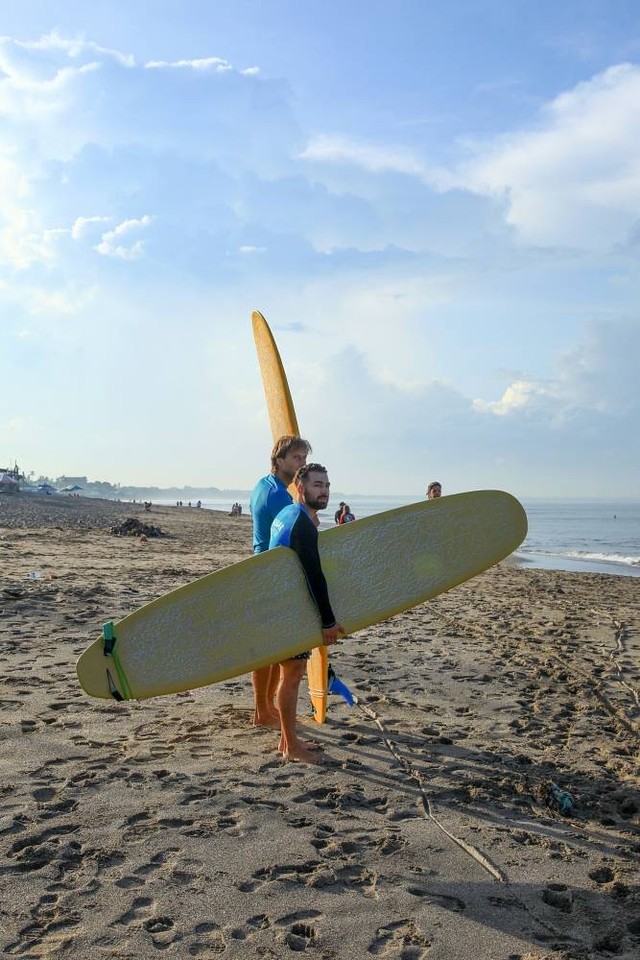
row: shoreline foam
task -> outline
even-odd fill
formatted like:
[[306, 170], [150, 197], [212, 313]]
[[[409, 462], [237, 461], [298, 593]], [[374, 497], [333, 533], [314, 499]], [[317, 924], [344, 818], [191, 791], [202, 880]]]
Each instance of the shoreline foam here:
[[526, 566], [532, 569], [539, 569], [562, 572], [589, 573], [600, 573], [606, 575], [633, 577], [640, 577], [640, 566], [621, 560], [600, 558], [594, 555], [584, 556], [576, 556], [546, 553], [535, 551], [525, 551], [519, 548], [513, 556], [513, 563], [517, 565]]

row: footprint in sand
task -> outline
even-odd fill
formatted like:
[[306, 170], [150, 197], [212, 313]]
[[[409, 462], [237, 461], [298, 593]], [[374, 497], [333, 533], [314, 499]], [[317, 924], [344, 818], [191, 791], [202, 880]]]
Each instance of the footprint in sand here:
[[184, 791], [182, 797], [177, 801], [181, 805], [187, 805], [203, 801], [207, 801], [217, 796], [219, 790], [214, 787], [203, 787], [189, 786]]
[[57, 791], [51, 787], [43, 787], [37, 789], [32, 792], [32, 797], [38, 803], [44, 803], [52, 799], [56, 796]]
[[58, 861], [63, 862], [65, 858], [72, 859], [77, 853], [78, 844], [72, 845], [61, 840], [69, 834], [77, 832], [80, 827], [73, 825], [60, 825], [37, 834], [23, 837], [13, 843], [8, 852], [8, 857], [14, 860], [16, 872], [25, 873], [39, 870], [53, 862]]
[[309, 861], [301, 864], [283, 865], [273, 865], [256, 871], [251, 878], [236, 885], [238, 890], [243, 893], [252, 893], [268, 883], [277, 882], [302, 885], [317, 888], [328, 887], [335, 891], [344, 890], [361, 892], [365, 896], [377, 897], [376, 888], [378, 878], [376, 874], [356, 864], [348, 864], [337, 869], [321, 861]]
[[[148, 881], [150, 875], [158, 871], [174, 857], [179, 852], [179, 848], [175, 847], [171, 847], [152, 856], [150, 860], [135, 869], [132, 874], [121, 875], [115, 882], [115, 886], [124, 889], [138, 889], [144, 886]], [[120, 862], [126, 862], [124, 856]], [[115, 865], [115, 859], [110, 865]]]
[[292, 925], [285, 937], [285, 942], [292, 951], [300, 952], [305, 950], [309, 946], [314, 946], [316, 938], [316, 928], [308, 923], [298, 922]]
[[225, 952], [227, 948], [227, 942], [220, 925], [214, 922], [204, 922], [196, 925], [194, 932], [197, 939], [189, 946], [188, 951], [190, 956], [199, 957], [209, 957], [214, 954], [220, 954]]
[[378, 956], [392, 956], [401, 960], [423, 960], [427, 957], [430, 942], [422, 933], [417, 925], [412, 921], [405, 919], [387, 925], [378, 929], [375, 937], [368, 948], [368, 953]]
[[32, 921], [20, 930], [18, 940], [5, 946], [3, 952], [11, 956], [27, 957], [47, 957], [57, 955], [69, 948], [73, 940], [73, 928], [81, 923], [80, 915], [62, 911], [58, 904], [58, 894], [47, 893], [41, 897], [31, 911]]
[[130, 908], [115, 921], [114, 925], [141, 929], [150, 934], [154, 947], [160, 950], [164, 950], [177, 940], [181, 939], [180, 935], [175, 929], [175, 922], [171, 917], [155, 912], [155, 902], [150, 897], [136, 897], [132, 902]]

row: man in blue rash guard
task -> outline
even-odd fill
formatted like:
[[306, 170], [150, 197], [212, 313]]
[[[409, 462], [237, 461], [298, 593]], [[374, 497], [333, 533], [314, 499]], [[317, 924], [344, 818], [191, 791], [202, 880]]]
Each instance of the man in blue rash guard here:
[[[319, 612], [323, 644], [329, 646], [336, 643], [340, 634], [344, 635], [345, 631], [336, 620], [331, 605], [318, 551], [318, 510], [327, 509], [330, 485], [325, 467], [314, 463], [300, 467], [294, 478], [297, 501], [284, 508], [272, 522], [269, 549], [284, 546], [294, 550], [301, 561], [309, 590]], [[281, 677], [276, 696], [276, 706], [279, 713], [281, 734], [278, 749], [285, 759], [294, 759], [312, 763], [319, 763], [317, 755], [312, 752], [317, 745], [302, 741], [296, 733], [296, 715], [299, 685], [305, 670], [309, 653], [304, 653], [281, 663]]]
[[[258, 554], [268, 549], [272, 521], [282, 508], [292, 503], [292, 498], [287, 489], [299, 467], [304, 465], [312, 447], [307, 441], [297, 436], [286, 435], [279, 438], [271, 451], [271, 473], [259, 480], [251, 495], [251, 511], [253, 527], [253, 553]], [[279, 681], [279, 664], [273, 664], [252, 672], [252, 680], [254, 695], [254, 725], [279, 729], [280, 717], [274, 706], [275, 689]]]
[[296, 471], [306, 463], [306, 459], [312, 448], [309, 442], [297, 436], [286, 435], [279, 438], [271, 451], [271, 472], [256, 483], [250, 498], [253, 527], [253, 554], [265, 552], [269, 547], [271, 525], [276, 515], [286, 506], [292, 503], [292, 498], [287, 488], [292, 483]]

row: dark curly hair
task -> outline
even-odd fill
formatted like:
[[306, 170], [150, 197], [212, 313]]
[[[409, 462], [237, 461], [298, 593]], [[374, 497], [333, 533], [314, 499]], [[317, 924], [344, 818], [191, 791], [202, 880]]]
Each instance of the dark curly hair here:
[[309, 473], [314, 472], [327, 474], [327, 470], [326, 467], [318, 463], [309, 463], [297, 469], [293, 482], [294, 484], [303, 483]]

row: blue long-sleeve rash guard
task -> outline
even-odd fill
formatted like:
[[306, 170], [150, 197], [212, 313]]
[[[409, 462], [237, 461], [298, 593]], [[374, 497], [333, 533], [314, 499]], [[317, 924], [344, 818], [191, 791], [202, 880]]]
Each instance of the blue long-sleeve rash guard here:
[[269, 547], [271, 524], [280, 511], [286, 506], [292, 503], [292, 499], [284, 483], [275, 474], [269, 474], [259, 480], [251, 494], [251, 512], [253, 524], [253, 552], [257, 554], [266, 551]]
[[289, 547], [296, 552], [303, 567], [309, 591], [319, 610], [322, 627], [327, 628], [335, 626], [337, 622], [330, 604], [326, 580], [322, 570], [318, 548], [318, 531], [304, 506], [298, 503], [293, 503], [280, 511], [272, 523], [269, 549], [281, 546]]

